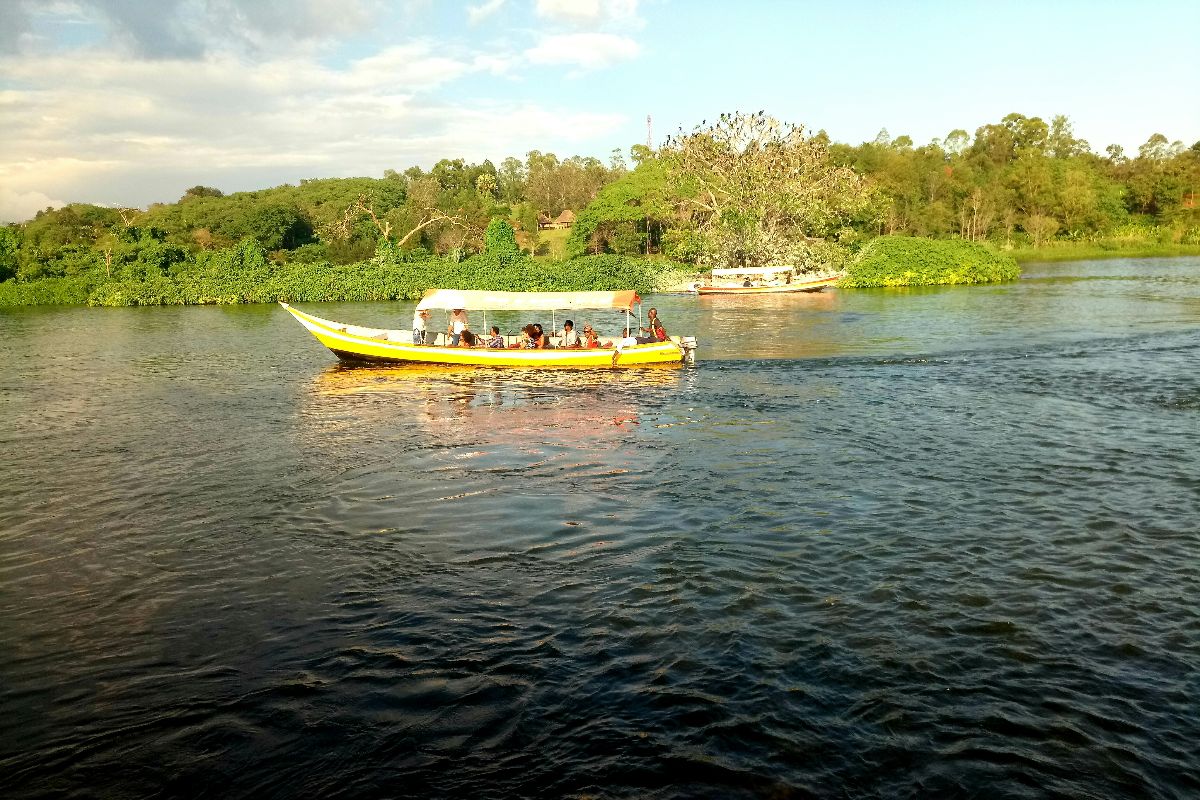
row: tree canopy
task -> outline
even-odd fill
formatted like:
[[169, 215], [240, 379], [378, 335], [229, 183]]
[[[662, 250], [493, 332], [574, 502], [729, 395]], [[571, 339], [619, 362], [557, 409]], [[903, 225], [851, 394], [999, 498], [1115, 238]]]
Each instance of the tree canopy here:
[[[756, 114], [722, 114], [716, 123], [670, 139], [659, 155], [664, 163], [679, 221], [692, 236], [689, 245], [697, 262], [706, 266], [753, 267], [774, 263], [801, 264], [813, 261], [814, 251], [847, 235], [853, 224], [873, 220], [879, 202], [870, 182], [855, 169], [834, 163], [822, 138], [806, 135], [802, 126], [782, 123], [760, 111]], [[831, 255], [826, 249], [818, 260], [828, 260]]]
[[[445, 158], [425, 168], [387, 169], [381, 178], [319, 178], [262, 190], [230, 193], [199, 184], [185, 190], [179, 200], [142, 210], [75, 203], [39, 212], [31, 221], [0, 227], [0, 280], [150, 280], [236, 266], [245, 242], [253, 242], [270, 264], [324, 268], [365, 264], [385, 253], [400, 264], [442, 254], [456, 264], [517, 249], [532, 253], [539, 247], [538, 217], [572, 209], [577, 219], [566, 246], [570, 255], [659, 255], [692, 265], [755, 265], [777, 262], [833, 266], [879, 234], [960, 240], [1010, 247], [1046, 247], [1060, 242], [1137, 241], [1200, 245], [1200, 141], [1188, 146], [1156, 131], [1133, 154], [1114, 144], [1099, 153], [1075, 134], [1065, 115], [1046, 120], [1015, 113], [969, 132], [959, 127], [925, 145], [885, 132], [859, 145], [833, 143], [828, 136], [760, 114], [728, 114], [673, 138], [657, 150], [640, 143], [612, 154], [607, 165], [595, 158], [534, 151], [498, 162]], [[490, 223], [502, 220], [513, 236]]]

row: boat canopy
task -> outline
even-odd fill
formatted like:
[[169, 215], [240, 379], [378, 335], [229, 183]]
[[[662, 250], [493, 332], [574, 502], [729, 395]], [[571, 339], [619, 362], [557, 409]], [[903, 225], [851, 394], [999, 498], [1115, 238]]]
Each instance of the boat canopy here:
[[629, 311], [635, 303], [641, 302], [634, 290], [610, 292], [601, 291], [581, 292], [498, 292], [471, 290], [428, 289], [418, 305], [418, 309], [452, 310], [457, 309], [494, 311], [519, 310], [531, 310], [546, 311], [580, 309], [615, 309]]
[[794, 271], [796, 268], [792, 266], [767, 266], [763, 267], [749, 267], [737, 268], [715, 269], [711, 271], [713, 276], [756, 275], [766, 275], [782, 273]]

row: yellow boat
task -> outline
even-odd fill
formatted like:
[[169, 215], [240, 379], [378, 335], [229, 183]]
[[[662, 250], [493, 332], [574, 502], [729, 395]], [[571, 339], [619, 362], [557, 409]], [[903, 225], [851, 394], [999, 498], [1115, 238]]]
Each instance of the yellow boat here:
[[712, 280], [707, 284], [696, 284], [692, 290], [699, 295], [724, 294], [750, 295], [757, 294], [770, 294], [800, 292], [817, 292], [836, 284], [841, 275], [824, 276], [801, 280], [795, 273], [795, 268], [790, 266], [768, 266], [770, 267], [717, 269], [712, 270]]
[[[695, 337], [670, 337], [664, 342], [637, 343], [631, 338], [601, 337], [615, 342], [615, 346], [587, 349], [556, 348], [562, 337], [548, 336], [551, 347], [546, 349], [510, 349], [519, 340], [512, 334], [504, 336], [506, 348], [449, 346], [443, 333], [432, 337], [435, 343], [441, 338], [441, 344], [414, 344], [412, 330], [372, 328], [333, 321], [313, 316], [282, 302], [281, 306], [290, 313], [322, 344], [343, 361], [352, 362], [531, 368], [590, 368], [635, 367], [672, 364], [694, 364], [696, 345]], [[629, 314], [640, 299], [634, 291], [606, 292], [496, 292], [429, 289], [417, 306], [417, 310], [516, 311], [540, 311], [617, 310], [626, 312], [626, 329], [635, 330]]]

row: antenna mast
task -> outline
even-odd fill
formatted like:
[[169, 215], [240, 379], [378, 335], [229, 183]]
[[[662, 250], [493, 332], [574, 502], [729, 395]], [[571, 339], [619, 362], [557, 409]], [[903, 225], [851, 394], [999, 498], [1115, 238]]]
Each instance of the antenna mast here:
[[650, 115], [647, 115], [646, 119], [647, 131], [646, 146], [648, 150], [653, 150], [652, 139], [652, 120]]

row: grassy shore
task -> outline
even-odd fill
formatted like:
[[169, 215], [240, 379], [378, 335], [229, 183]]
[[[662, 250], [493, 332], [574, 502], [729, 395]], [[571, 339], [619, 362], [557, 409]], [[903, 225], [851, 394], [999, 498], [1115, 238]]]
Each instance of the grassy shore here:
[[1017, 248], [1004, 252], [1019, 262], [1037, 262], [1125, 258], [1143, 258], [1200, 255], [1200, 245], [1108, 242], [1089, 243], [1056, 242], [1040, 248]]
[[568, 227], [561, 229], [546, 229], [538, 232], [539, 245], [534, 255], [535, 260], [542, 261], [560, 261], [566, 259], [566, 243], [571, 231]]

